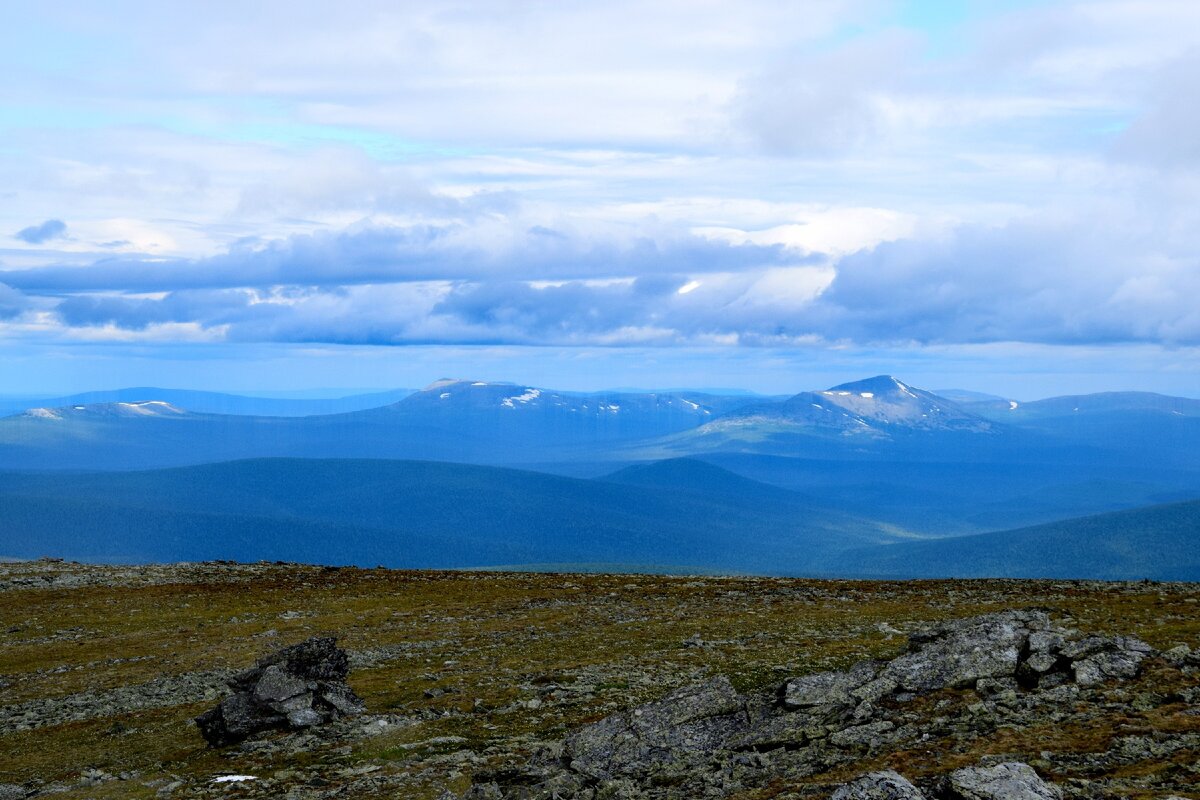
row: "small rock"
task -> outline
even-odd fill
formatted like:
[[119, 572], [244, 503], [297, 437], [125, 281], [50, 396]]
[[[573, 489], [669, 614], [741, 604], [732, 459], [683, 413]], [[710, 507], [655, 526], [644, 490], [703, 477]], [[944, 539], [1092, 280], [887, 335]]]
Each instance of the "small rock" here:
[[911, 783], [898, 773], [889, 770], [866, 774], [840, 787], [833, 793], [831, 800], [924, 800], [922, 793]]
[[894, 729], [895, 725], [890, 721], [884, 720], [876, 722], [846, 728], [830, 735], [829, 740], [833, 745], [844, 748], [863, 747], [873, 751], [884, 743], [882, 735]]
[[1186, 644], [1180, 644], [1171, 648], [1163, 653], [1163, 658], [1176, 667], [1180, 667], [1187, 663], [1192, 653], [1191, 648]]
[[988, 698], [1007, 698], [1015, 696], [1018, 686], [1017, 681], [1012, 678], [983, 678], [978, 681], [975, 687], [978, 694]]

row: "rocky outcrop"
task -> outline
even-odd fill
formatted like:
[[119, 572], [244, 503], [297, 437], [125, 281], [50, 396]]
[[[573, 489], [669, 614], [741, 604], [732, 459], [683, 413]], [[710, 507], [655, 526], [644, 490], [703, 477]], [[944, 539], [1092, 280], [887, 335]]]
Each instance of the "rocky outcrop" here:
[[195, 721], [202, 735], [211, 746], [223, 746], [239, 742], [259, 732], [276, 729], [302, 729], [363, 712], [365, 708], [361, 700], [345, 682], [349, 672], [348, 655], [336, 646], [336, 639], [329, 637], [314, 637], [296, 645], [284, 648], [258, 660], [252, 668], [234, 676], [227, 683], [235, 692], [213, 708], [197, 717]]
[[949, 800], [1062, 800], [1062, 793], [1058, 788], [1043, 781], [1029, 765], [1018, 762], [1007, 762], [988, 767], [980, 766], [965, 768], [952, 772], [945, 781], [943, 795]]
[[[902, 708], [915, 696], [941, 690], [975, 690], [981, 699], [964, 725], [979, 727], [1000, 702], [1021, 703], [1022, 694], [1035, 699], [1071, 685], [1074, 692], [1108, 681], [1135, 677], [1152, 648], [1133, 637], [1084, 637], [1052, 620], [1042, 610], [1017, 610], [943, 623], [912, 634], [906, 652], [887, 662], [863, 661], [848, 669], [798, 676], [783, 683], [770, 697], [742, 697], [724, 677], [680, 689], [657, 701], [607, 718], [572, 733], [558, 749], [532, 761], [527, 772], [482, 781], [468, 792], [467, 798], [559, 798], [720, 796], [773, 774], [812, 774], [875, 753], [905, 746], [929, 737]], [[1017, 762], [959, 770], [946, 777], [941, 795], [947, 800], [1061, 800], [1057, 789], [1042, 782], [1030, 767]], [[918, 800], [922, 793], [895, 772], [871, 773], [839, 789], [834, 800]]]
[[789, 680], [782, 689], [782, 704], [792, 710], [860, 707], [892, 695], [948, 689], [976, 688], [986, 692], [1001, 691], [1007, 687], [1049, 688], [1072, 680], [1086, 687], [1112, 679], [1135, 677], [1144, 658], [1154, 651], [1148, 645], [1133, 637], [1091, 637], [1068, 641], [1068, 632], [1053, 626], [1047, 614], [1036, 609], [990, 614], [966, 620], [948, 622], [911, 635], [908, 652], [885, 664], [864, 661], [845, 671], [818, 673]]

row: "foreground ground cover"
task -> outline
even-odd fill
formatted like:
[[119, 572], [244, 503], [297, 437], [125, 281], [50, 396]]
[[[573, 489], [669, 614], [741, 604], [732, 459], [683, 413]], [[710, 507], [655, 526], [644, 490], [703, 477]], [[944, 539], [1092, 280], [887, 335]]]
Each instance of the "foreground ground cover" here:
[[[762, 691], [793, 675], [846, 666], [859, 658], [893, 656], [905, 647], [904, 633], [926, 622], [1021, 607], [1041, 607], [1083, 630], [1136, 635], [1160, 649], [1200, 644], [1200, 587], [1188, 584], [1003, 581], [856, 582], [724, 577], [441, 572], [337, 569], [281, 564], [211, 564], [129, 567], [23, 562], [0, 566], [0, 782], [69, 797], [242, 796], [437, 796], [445, 789], [464, 790], [475, 774], [519, 764], [541, 745], [580, 726], [712, 675], [727, 675], [741, 691]], [[265, 652], [314, 635], [337, 635], [354, 660], [350, 682], [366, 702], [368, 714], [316, 734], [273, 736], [225, 751], [207, 748], [190, 720], [224, 693], [223, 679]], [[1081, 731], [1034, 725], [1003, 732], [960, 753], [947, 741], [889, 758], [915, 774], [980, 757], [978, 750], [1099, 752], [1132, 731], [1192, 733], [1200, 718], [1168, 703], [1137, 708], [1138, 691], [1181, 691], [1162, 682], [1177, 679], [1152, 666], [1139, 684], [1122, 690], [1129, 698]], [[1183, 769], [1195, 752], [1176, 749], [1166, 756], [1132, 760], [1121, 772]], [[930, 698], [930, 715], [942, 701], [970, 704], [972, 697]], [[254, 781], [213, 782], [228, 774], [256, 776]]]

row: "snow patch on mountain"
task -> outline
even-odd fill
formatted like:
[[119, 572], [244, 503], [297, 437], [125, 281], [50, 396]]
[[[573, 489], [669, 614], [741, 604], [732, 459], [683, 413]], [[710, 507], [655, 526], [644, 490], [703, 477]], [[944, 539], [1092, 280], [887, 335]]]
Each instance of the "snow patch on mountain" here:
[[503, 399], [501, 404], [508, 408], [515, 408], [514, 403], [520, 403], [525, 404], [541, 396], [541, 390], [534, 388], [529, 388], [523, 393], [519, 395], [508, 397]]

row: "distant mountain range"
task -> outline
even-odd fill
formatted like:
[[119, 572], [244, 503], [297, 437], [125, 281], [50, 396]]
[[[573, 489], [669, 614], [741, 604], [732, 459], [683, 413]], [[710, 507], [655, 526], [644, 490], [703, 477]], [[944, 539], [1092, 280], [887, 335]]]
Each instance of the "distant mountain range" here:
[[400, 389], [351, 395], [334, 398], [287, 398], [261, 397], [202, 391], [170, 389], [151, 387], [137, 387], [107, 391], [97, 391], [57, 397], [39, 398], [0, 397], [0, 416], [15, 414], [34, 409], [63, 409], [81, 406], [141, 403], [148, 401], [161, 401], [197, 413], [270, 416], [303, 416], [342, 413], [363, 410], [393, 403], [413, 393], [412, 389]]
[[[37, 406], [0, 419], [0, 471], [7, 470], [0, 521], [48, 543], [56, 540], [44, 520], [54, 518], [80, 542], [88, 524], [108, 530], [91, 558], [191, 556], [209, 552], [202, 530], [227, 530], [218, 541], [244, 556], [268, 551], [286, 559], [287, 518], [311, 533], [294, 537], [298, 553], [331, 554], [309, 539], [341, 541], [355, 563], [403, 548], [409, 565], [507, 563], [635, 563], [755, 571], [772, 562], [769, 556], [670, 558], [655, 536], [681, 544], [691, 530], [699, 552], [735, 554], [731, 542], [770, 541], [799, 571], [851, 572], [851, 565], [834, 557], [850, 541], [884, 575], [892, 567], [867, 553], [872, 543], [984, 534], [1017, 542], [1019, 529], [1094, 515], [1200, 498], [1200, 401], [1145, 393], [1113, 393], [1024, 402], [963, 392], [947, 398], [886, 375], [783, 398], [682, 392], [578, 393], [483, 381], [443, 380], [384, 405], [339, 413], [298, 416], [210, 413], [180, 404], [189, 397], [132, 389], [113, 402]], [[287, 504], [229, 506], [218, 489], [236, 494], [266, 467], [222, 467], [218, 462], [305, 464], [334, 484], [343, 486], [342, 470], [373, 490], [355, 494], [344, 487], [337, 502], [363, 509], [362, 514], [292, 511]], [[464, 517], [452, 506], [408, 516], [389, 497], [420, 498], [405, 481], [422, 479], [458, 498], [439, 469], [468, 469], [475, 488], [492, 499]], [[188, 481], [219, 473], [203, 503], [190, 503], [168, 480], [149, 477], [171, 467], [195, 468]], [[166, 549], [152, 548], [138, 530], [145, 527], [180, 532]], [[568, 485], [607, 497], [577, 508], [562, 500]], [[551, 547], [550, 530], [527, 515], [538, 508], [572, 545]], [[290, 474], [314, 496], [324, 496], [318, 480], [296, 465]], [[814, 539], [816, 529], [857, 532], [838, 543]], [[983, 548], [992, 539], [947, 539], [944, 547]], [[584, 529], [615, 545], [578, 547]], [[446, 561], [436, 542], [463, 548], [464, 559]], [[962, 550], [944, 560], [929, 548], [929, 564], [961, 563]], [[139, 478], [75, 474], [135, 470]], [[519, 545], [521, 528], [542, 532], [526, 546]], [[370, 478], [371, 469], [390, 470], [392, 484]], [[388, 508], [386, 517], [364, 517], [370, 508]], [[123, 496], [122, 479], [141, 487]], [[453, 462], [419, 469], [411, 462]], [[602, 490], [591, 480], [567, 481], [608, 476]], [[788, 542], [803, 542], [804, 559]], [[505, 493], [484, 487], [522, 487]], [[105, 490], [80, 494], [83, 485]], [[280, 498], [277, 487], [262, 496]]]
[[[971, 395], [954, 400], [911, 386], [887, 375], [781, 399], [698, 393], [571, 393], [520, 385], [444, 379], [390, 403], [337, 413], [297, 416], [281, 413], [317, 403], [359, 404], [386, 399], [383, 395], [367, 395], [333, 401], [275, 400], [203, 393], [142, 389], [122, 390], [113, 401], [87, 402], [89, 394], [65, 404], [36, 406], [0, 420], [0, 468], [128, 469], [200, 463], [226, 459], [280, 456], [418, 458], [516, 465], [580, 462], [631, 462], [700, 454], [751, 453], [797, 457], [882, 457], [915, 460], [989, 461], [1022, 459], [1088, 461], [1148, 452], [1171, 464], [1193, 465], [1200, 440], [1200, 401], [1145, 393], [1115, 393], [1049, 399], [1026, 404]], [[258, 403], [278, 414], [213, 413], [221, 404], [246, 410]]]
[[657, 438], [694, 427], [744, 405], [754, 398], [688, 394], [574, 394], [516, 385], [444, 379], [386, 406], [345, 413], [292, 418], [196, 413], [157, 397], [111, 403], [37, 407], [0, 420], [0, 468], [67, 469], [136, 469], [258, 457], [414, 458], [519, 465], [548, 461], [607, 460], [613, 446]]

